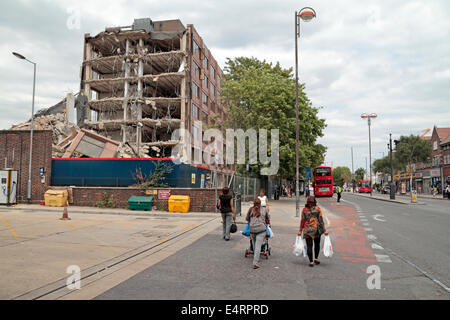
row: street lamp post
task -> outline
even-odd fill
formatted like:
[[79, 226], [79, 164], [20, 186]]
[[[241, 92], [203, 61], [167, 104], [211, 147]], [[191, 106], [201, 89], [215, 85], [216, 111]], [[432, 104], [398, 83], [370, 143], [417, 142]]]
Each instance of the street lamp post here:
[[298, 94], [299, 90], [298, 81], [298, 39], [300, 36], [300, 19], [306, 22], [308, 22], [317, 16], [313, 8], [306, 7], [298, 11], [300, 12], [295, 11], [295, 66], [296, 88], [296, 101], [295, 99], [296, 107], [296, 217], [299, 217], [300, 210], [299, 182], [299, 121], [299, 117]]
[[369, 114], [363, 113], [361, 116], [362, 119], [368, 119], [369, 137], [369, 171], [370, 177], [369, 175], [370, 185], [370, 194], [372, 197], [372, 170], [371, 151], [371, 133], [370, 129], [371, 123], [371, 119], [373, 119], [377, 117], [378, 116], [374, 113]]
[[32, 161], [33, 140], [34, 122], [34, 112], [35, 94], [36, 72], [36, 63], [29, 60], [19, 53], [13, 52], [12, 54], [18, 58], [24, 60], [25, 60], [33, 64], [34, 73], [33, 78], [33, 88], [32, 103], [32, 107], [30, 133], [30, 146], [29, 163], [28, 174], [27, 195], [27, 200], [30, 204], [31, 200], [31, 183]]
[[390, 193], [390, 199], [395, 200], [395, 186], [393, 173], [393, 169], [392, 150], [392, 134], [390, 134], [389, 150], [390, 152], [390, 170], [391, 174]]

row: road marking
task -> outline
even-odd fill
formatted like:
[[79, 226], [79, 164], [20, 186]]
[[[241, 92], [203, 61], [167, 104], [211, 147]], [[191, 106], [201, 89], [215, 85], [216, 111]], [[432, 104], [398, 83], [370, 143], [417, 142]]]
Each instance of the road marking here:
[[367, 222], [368, 220], [364, 218], [365, 219], [359, 219], [363, 222]]
[[1, 217], [1, 218], [3, 222], [8, 228], [10, 232], [11, 232], [16, 239], [17, 240], [19, 240], [19, 238], [17, 234], [13, 228], [11, 226], [6, 220], [4, 217]]
[[363, 223], [363, 226], [369, 226], [369, 223]]
[[129, 227], [129, 228], [132, 226], [122, 221], [116, 221], [117, 223], [123, 226]]
[[392, 261], [388, 255], [385, 255], [375, 254], [375, 256], [378, 262], [387, 263], [392, 263]]
[[365, 231], [373, 231], [373, 229], [371, 228], [364, 228]]
[[368, 235], [367, 234], [367, 238], [371, 240], [375, 240], [378, 238], [374, 235], [370, 235], [372, 234]]
[[371, 245], [372, 249], [384, 250], [383, 249], [383, 247], [375, 243], [372, 243]]
[[372, 216], [374, 220], [376, 220], [381, 222], [385, 222], [387, 221], [378, 217], [384, 217], [384, 215], [378, 214], [376, 215], [374, 215]]
[[57, 219], [62, 222], [66, 225], [76, 230], [77, 228], [77, 227], [67, 222], [68, 221]]

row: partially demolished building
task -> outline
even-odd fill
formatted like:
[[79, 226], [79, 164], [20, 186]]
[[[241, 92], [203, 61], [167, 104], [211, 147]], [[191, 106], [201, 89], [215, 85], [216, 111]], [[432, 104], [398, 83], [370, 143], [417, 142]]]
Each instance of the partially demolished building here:
[[[193, 26], [189, 25], [185, 28], [179, 20], [154, 21], [147, 19], [136, 19], [132, 26], [107, 28], [95, 36], [85, 34], [81, 87], [88, 99], [86, 110], [76, 110], [80, 114], [86, 114], [78, 125], [83, 128], [90, 129], [135, 151], [135, 157], [170, 157], [172, 148], [180, 141], [172, 138], [172, 132], [176, 129], [185, 129], [194, 137], [199, 135], [202, 126], [204, 131], [207, 125], [220, 125], [226, 118], [226, 113], [220, 102], [220, 83], [222, 76], [222, 71]], [[203, 143], [192, 147], [201, 151], [205, 148]]]

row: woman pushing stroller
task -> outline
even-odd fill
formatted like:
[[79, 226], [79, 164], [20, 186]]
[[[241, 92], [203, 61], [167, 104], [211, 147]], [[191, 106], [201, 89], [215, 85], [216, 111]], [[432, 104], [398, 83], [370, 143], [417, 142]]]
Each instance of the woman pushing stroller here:
[[246, 219], [249, 223], [249, 227], [250, 235], [254, 250], [253, 267], [255, 269], [259, 268], [259, 262], [261, 250], [261, 247], [266, 237], [266, 226], [270, 224], [270, 216], [268, 211], [264, 210], [264, 213], [262, 213], [261, 206], [261, 199], [255, 199], [253, 205], [249, 210], [247, 214]]

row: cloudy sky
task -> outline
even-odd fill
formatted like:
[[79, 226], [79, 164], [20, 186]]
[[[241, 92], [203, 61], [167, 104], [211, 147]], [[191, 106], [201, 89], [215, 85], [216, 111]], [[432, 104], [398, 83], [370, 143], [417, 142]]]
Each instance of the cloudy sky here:
[[13, 0], [1, 0], [0, 6], [0, 129], [7, 129], [13, 124], [28, 120], [31, 111], [32, 65], [13, 56], [11, 52], [16, 50], [37, 64], [36, 110], [53, 105], [59, 101], [69, 92], [78, 92], [84, 33], [95, 35], [107, 26], [130, 25], [134, 18], [150, 17], [154, 20], [179, 19], [186, 25], [193, 23], [222, 67], [227, 57], [252, 56], [274, 62], [278, 61], [286, 68], [294, 66], [294, 11], [305, 5], [314, 7], [318, 17], [309, 23], [301, 23], [300, 54], [300, 80], [306, 84], [306, 91], [315, 106], [322, 108], [320, 114], [329, 124], [320, 142], [328, 147], [326, 163], [335, 166], [345, 165], [351, 168], [351, 147], [354, 147], [354, 167], [365, 167], [368, 154], [368, 125], [360, 117], [362, 112], [375, 112], [379, 116], [372, 124], [372, 158], [376, 159], [386, 155], [389, 132], [396, 138], [402, 134], [415, 134], [434, 125], [450, 127], [450, 1], [444, 0], [401, 1], [311, 0], [307, 2], [255, 0], [200, 1], [160, 0], [133, 1]]

